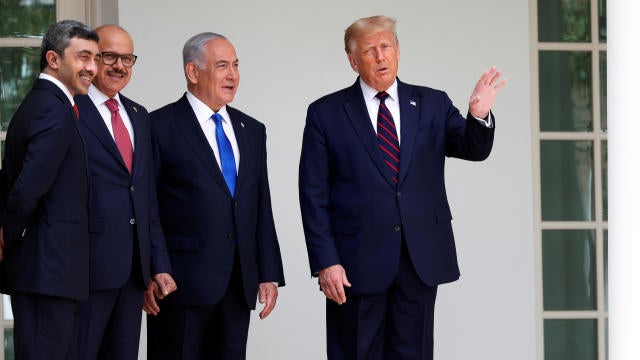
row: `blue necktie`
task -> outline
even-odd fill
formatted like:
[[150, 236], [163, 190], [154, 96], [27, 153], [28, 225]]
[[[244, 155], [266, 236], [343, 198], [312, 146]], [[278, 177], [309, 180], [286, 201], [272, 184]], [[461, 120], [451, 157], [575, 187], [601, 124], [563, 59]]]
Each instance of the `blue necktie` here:
[[234, 156], [231, 144], [222, 127], [222, 116], [215, 112], [212, 117], [216, 126], [215, 134], [219, 152], [222, 173], [232, 196], [234, 196], [237, 176]]

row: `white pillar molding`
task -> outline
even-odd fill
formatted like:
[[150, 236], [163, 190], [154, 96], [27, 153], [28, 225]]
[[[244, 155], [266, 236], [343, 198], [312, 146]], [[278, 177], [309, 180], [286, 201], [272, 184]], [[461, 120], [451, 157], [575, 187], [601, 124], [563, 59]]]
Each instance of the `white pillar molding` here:
[[637, 17], [640, 12], [640, 0], [614, 0], [607, 3], [608, 47], [607, 51], [608, 101], [608, 133], [609, 229], [609, 360], [635, 360], [640, 359], [640, 120], [640, 53], [638, 42], [640, 31], [640, 22]]

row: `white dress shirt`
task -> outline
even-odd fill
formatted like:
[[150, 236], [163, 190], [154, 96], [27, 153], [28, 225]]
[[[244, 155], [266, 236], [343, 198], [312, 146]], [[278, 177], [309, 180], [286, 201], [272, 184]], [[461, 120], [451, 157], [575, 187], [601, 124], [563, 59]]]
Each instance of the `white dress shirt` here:
[[[111, 118], [111, 112], [105, 104], [109, 97], [99, 90], [93, 85], [90, 85], [88, 95], [98, 110], [102, 118], [112, 137], [115, 142]], [[119, 97], [118, 92], [114, 97], [117, 101], [120, 115], [127, 130], [130, 138], [133, 150], [135, 150], [135, 137], [131, 121]]]
[[[211, 118], [215, 112], [191, 93], [188, 90], [186, 96], [190, 104], [214, 154], [219, 167], [220, 167], [220, 155], [215, 134], [216, 128], [215, 121]], [[222, 126], [225, 133], [231, 144], [233, 150], [237, 174], [239, 167], [239, 150], [232, 124], [225, 105], [218, 112], [222, 117]]]

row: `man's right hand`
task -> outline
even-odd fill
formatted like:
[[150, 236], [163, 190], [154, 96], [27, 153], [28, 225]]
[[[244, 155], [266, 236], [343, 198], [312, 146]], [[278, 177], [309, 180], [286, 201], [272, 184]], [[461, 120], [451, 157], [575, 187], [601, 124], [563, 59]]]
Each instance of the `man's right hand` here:
[[318, 275], [321, 289], [327, 298], [332, 300], [341, 305], [347, 301], [344, 289], [344, 286], [351, 287], [351, 285], [347, 278], [345, 270], [341, 265], [337, 264], [338, 265], [333, 265], [319, 271]]
[[144, 293], [143, 310], [147, 313], [156, 316], [160, 310], [159, 306], [156, 301], [156, 298], [158, 294], [158, 286], [155, 281], [150, 281], [147, 289]]

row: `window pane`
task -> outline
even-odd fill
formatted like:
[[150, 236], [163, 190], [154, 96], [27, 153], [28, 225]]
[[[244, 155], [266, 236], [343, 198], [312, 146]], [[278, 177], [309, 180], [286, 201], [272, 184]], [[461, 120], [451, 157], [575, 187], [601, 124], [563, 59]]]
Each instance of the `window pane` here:
[[590, 52], [549, 51], [539, 51], [540, 131], [579, 131], [584, 132], [592, 130], [593, 117], [592, 112], [592, 72], [591, 65], [592, 61]]
[[600, 108], [601, 124], [601, 128], [603, 132], [607, 132], [607, 52], [599, 52], [600, 62], [599, 66], [600, 78]]
[[542, 232], [543, 262], [543, 284], [544, 310], [595, 310], [597, 305], [596, 282], [595, 277], [596, 271], [595, 250], [595, 233], [590, 230], [546, 230]]
[[598, 8], [599, 34], [599, 38], [600, 42], [606, 43], [607, 39], [606, 16], [606, 0], [599, 0], [598, 3]]
[[601, 154], [602, 160], [601, 158], [602, 176], [602, 192], [603, 214], [603, 221], [608, 221], [608, 145], [607, 141], [601, 141]]
[[597, 360], [597, 321], [588, 319], [584, 320], [561, 320], [549, 319], [544, 321], [544, 334], [545, 360], [566, 360], [570, 359], [589, 360]]
[[538, 37], [540, 42], [591, 42], [590, 29], [590, 4], [589, 0], [538, 0], [538, 23], [539, 35]]
[[4, 359], [7, 360], [14, 360], [15, 358], [14, 351], [13, 332], [13, 328], [5, 328], [4, 331]]
[[55, 0], [0, 0], [0, 7], [2, 14], [0, 17], [0, 37], [24, 37], [43, 36], [49, 26], [54, 23], [56, 19], [55, 12]]
[[8, 48], [0, 48], [0, 129], [5, 131], [15, 111], [25, 95], [31, 87], [39, 72], [39, 67], [40, 49], [27, 47], [15, 48], [6, 47]]
[[605, 310], [609, 311], [608, 310], [608, 230], [604, 230], [604, 285], [604, 292]]
[[566, 141], [544, 140], [541, 143], [541, 208], [543, 221], [590, 221], [594, 220], [593, 151], [593, 143], [589, 141]]

